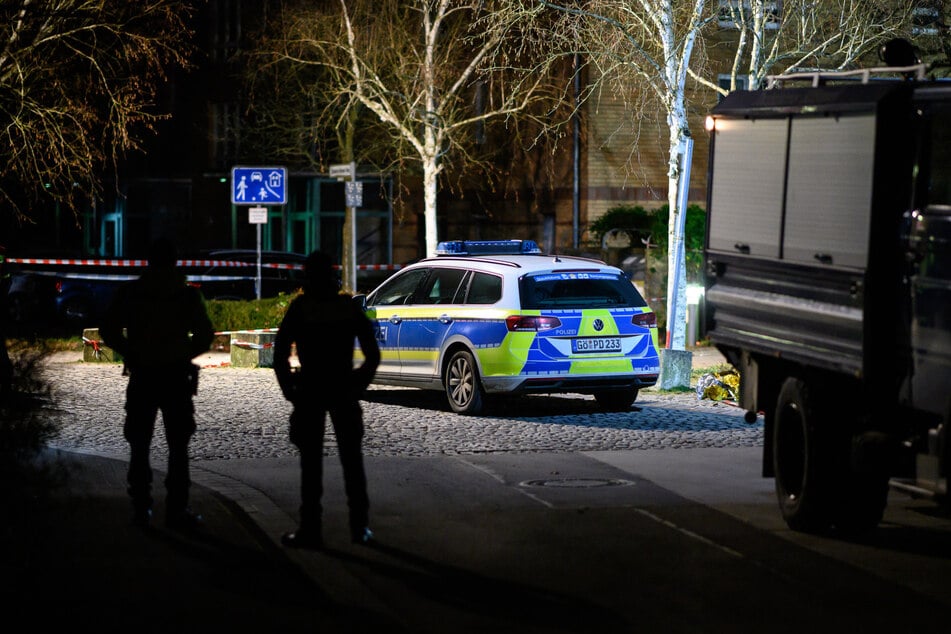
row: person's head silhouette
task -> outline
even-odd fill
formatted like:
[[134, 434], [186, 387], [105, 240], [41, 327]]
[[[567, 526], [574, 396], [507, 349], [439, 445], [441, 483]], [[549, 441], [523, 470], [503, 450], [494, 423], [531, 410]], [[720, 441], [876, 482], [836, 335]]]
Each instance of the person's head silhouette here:
[[334, 262], [329, 256], [320, 251], [313, 251], [306, 259], [304, 265], [305, 278], [308, 290], [324, 295], [337, 294], [340, 288], [340, 279], [334, 268]]
[[175, 268], [177, 261], [177, 251], [173, 242], [167, 238], [163, 237], [157, 239], [151, 243], [148, 252], [148, 267], [155, 269], [164, 269]]

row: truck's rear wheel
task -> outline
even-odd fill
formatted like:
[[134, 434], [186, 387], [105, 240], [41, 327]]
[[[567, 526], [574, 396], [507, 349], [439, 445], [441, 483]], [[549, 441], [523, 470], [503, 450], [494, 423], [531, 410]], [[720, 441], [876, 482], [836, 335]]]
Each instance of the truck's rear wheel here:
[[868, 464], [858, 469], [853, 465], [852, 428], [849, 412], [836, 409], [834, 400], [818, 395], [803, 379], [787, 378], [777, 399], [773, 435], [773, 461], [777, 497], [784, 520], [791, 529], [806, 532], [824, 532], [832, 529], [840, 535], [852, 535], [875, 527], [882, 518], [887, 496], [887, 472], [883, 465]]
[[820, 532], [829, 529], [832, 523], [831, 502], [834, 484], [830, 456], [831, 448], [824, 443], [822, 435], [829, 422], [821, 420], [828, 412], [802, 379], [788, 378], [782, 386], [776, 404], [773, 435], [773, 459], [776, 492], [781, 512], [787, 525], [794, 530], [806, 532]]

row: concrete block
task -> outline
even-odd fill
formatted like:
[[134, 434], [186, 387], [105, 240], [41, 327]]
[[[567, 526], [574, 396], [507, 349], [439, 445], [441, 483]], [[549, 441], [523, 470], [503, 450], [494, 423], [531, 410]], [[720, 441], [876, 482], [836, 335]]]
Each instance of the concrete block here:
[[123, 361], [121, 355], [105, 345], [101, 340], [98, 328], [83, 329], [83, 339], [84, 343], [83, 354], [83, 362], [103, 362], [114, 363]]
[[691, 379], [692, 361], [692, 352], [685, 350], [665, 349], [660, 349], [660, 364], [661, 370], [657, 385], [662, 389], [689, 388]]
[[232, 367], [257, 368], [273, 368], [273, 346], [277, 331], [264, 331], [250, 330], [248, 331], [237, 331], [233, 333], [230, 343], [230, 362]]

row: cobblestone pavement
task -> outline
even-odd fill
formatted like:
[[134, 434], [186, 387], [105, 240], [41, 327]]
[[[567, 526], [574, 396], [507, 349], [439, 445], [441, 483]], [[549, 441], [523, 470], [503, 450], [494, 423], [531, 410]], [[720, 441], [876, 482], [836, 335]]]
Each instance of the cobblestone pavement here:
[[[652, 389], [642, 391], [630, 412], [601, 413], [592, 397], [578, 395], [514, 397], [491, 399], [483, 416], [460, 416], [449, 411], [442, 393], [372, 386], [363, 402], [366, 427], [364, 449], [367, 456], [588, 451], [704, 447], [762, 446], [763, 439], [762, 420], [750, 425], [743, 421], [743, 411], [728, 404], [698, 399], [695, 394], [662, 392]], [[287, 421], [292, 407], [282, 397], [271, 369], [203, 368], [196, 403], [197, 430], [190, 448], [194, 460], [219, 460], [292, 456], [297, 454], [287, 437]], [[48, 362], [45, 375], [51, 387], [54, 417], [61, 429], [53, 444], [66, 449], [82, 449], [124, 455], [128, 448], [122, 436], [126, 379], [119, 364]], [[164, 437], [157, 431], [153, 452], [157, 457], [165, 454]], [[334, 437], [328, 426], [327, 453], [334, 453]]]

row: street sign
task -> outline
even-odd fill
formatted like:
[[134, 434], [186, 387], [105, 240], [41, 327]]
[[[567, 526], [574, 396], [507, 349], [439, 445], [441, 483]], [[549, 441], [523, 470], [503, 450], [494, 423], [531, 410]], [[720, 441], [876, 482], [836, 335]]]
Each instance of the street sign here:
[[267, 224], [268, 220], [267, 209], [266, 207], [248, 207], [249, 215], [249, 224]]
[[233, 167], [231, 183], [231, 202], [235, 205], [283, 205], [287, 203], [287, 170], [283, 167]]
[[349, 181], [345, 183], [345, 203], [347, 207], [362, 207], [363, 183], [358, 181]]
[[356, 171], [355, 167], [355, 163], [350, 163], [346, 164], [331, 164], [329, 170], [329, 174], [331, 178], [345, 179], [354, 180]]

